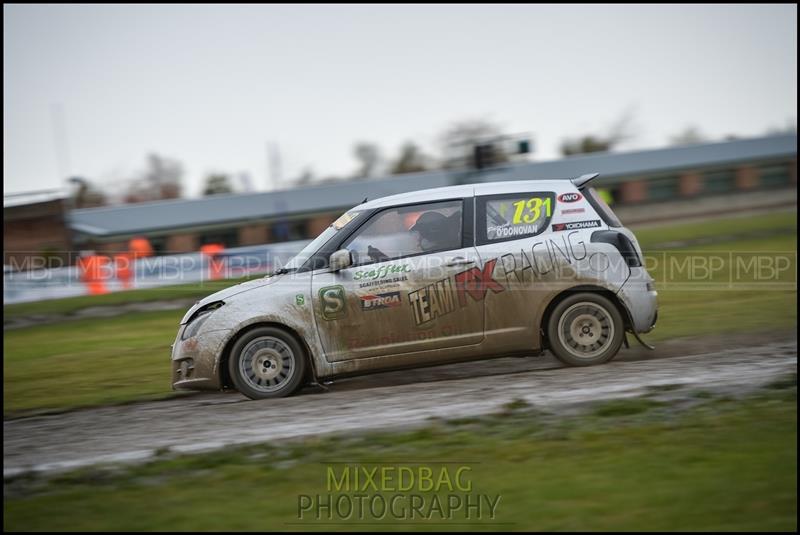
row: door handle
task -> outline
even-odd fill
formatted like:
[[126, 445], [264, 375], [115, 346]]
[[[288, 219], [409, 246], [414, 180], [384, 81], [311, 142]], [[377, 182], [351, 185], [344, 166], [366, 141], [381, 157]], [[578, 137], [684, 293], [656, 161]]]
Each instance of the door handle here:
[[474, 264], [474, 260], [467, 259], [463, 257], [454, 257], [446, 260], [445, 266], [450, 267], [466, 265]]

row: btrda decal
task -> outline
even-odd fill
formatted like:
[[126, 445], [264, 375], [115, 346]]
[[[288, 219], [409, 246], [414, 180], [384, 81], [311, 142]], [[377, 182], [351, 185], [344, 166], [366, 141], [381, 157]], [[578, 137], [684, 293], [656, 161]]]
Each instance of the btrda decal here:
[[372, 295], [365, 295], [360, 297], [362, 311], [368, 311], [396, 307], [401, 304], [401, 295], [399, 291], [385, 293]]

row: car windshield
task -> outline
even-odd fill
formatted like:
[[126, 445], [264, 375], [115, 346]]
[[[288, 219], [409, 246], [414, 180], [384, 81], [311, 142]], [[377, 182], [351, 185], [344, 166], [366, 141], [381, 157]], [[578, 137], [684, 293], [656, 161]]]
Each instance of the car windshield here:
[[342, 229], [363, 213], [363, 210], [351, 210], [343, 214], [328, 227], [318, 236], [308, 244], [284, 266], [283, 270], [297, 270], [315, 253]]

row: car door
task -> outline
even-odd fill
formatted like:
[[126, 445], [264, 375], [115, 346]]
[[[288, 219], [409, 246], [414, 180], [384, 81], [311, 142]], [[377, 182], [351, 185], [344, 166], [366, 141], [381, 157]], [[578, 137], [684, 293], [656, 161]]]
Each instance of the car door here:
[[[482, 262], [493, 266], [493, 279], [506, 288], [505, 292], [486, 295], [486, 338], [496, 343], [505, 341], [508, 349], [525, 349], [534, 339], [532, 329], [537, 310], [542, 302], [548, 299], [553, 289], [548, 281], [553, 280], [563, 256], [548, 241], [548, 226], [553, 217], [556, 203], [555, 192], [542, 189], [533, 189], [521, 191], [518, 186], [493, 186], [486, 195], [481, 191], [476, 192], [476, 246]], [[570, 254], [566, 251], [561, 251], [565, 256]]]
[[317, 329], [327, 360], [332, 362], [352, 359], [393, 355], [433, 349], [443, 349], [479, 343], [483, 336], [484, 317], [482, 301], [474, 299], [473, 279], [480, 266], [478, 256], [472, 242], [472, 198], [390, 207], [378, 210], [338, 247], [350, 250], [353, 265], [335, 272], [324, 270], [315, 272], [312, 279], [312, 292]]

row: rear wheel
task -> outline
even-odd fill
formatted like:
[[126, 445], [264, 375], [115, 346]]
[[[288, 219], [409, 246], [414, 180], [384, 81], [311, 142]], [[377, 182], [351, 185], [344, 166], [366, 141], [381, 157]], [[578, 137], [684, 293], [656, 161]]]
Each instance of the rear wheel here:
[[259, 399], [285, 397], [295, 392], [302, 383], [306, 370], [306, 355], [299, 343], [283, 330], [273, 327], [259, 327], [247, 332], [234, 344], [228, 363], [230, 376], [237, 390], [251, 399]]
[[624, 338], [624, 322], [618, 309], [607, 297], [593, 293], [580, 293], [570, 296], [558, 303], [549, 318], [547, 332], [550, 349], [558, 359], [567, 364], [575, 366], [586, 366], [608, 362], [618, 353]]

